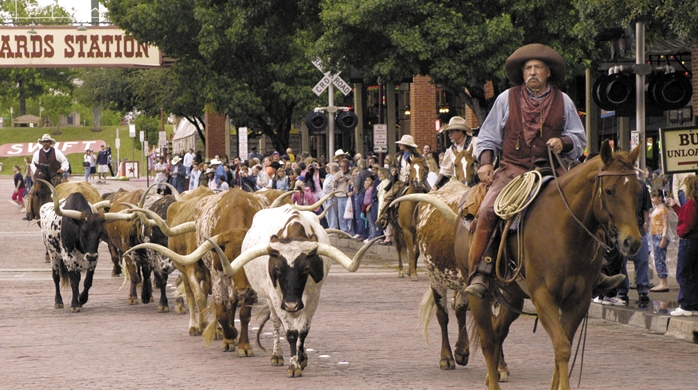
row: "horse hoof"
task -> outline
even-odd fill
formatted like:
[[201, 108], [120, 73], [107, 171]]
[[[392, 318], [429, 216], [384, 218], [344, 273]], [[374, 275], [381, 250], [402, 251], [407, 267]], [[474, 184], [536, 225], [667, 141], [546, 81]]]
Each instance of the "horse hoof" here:
[[508, 373], [506, 372], [500, 372], [499, 375], [499, 381], [502, 382], [508, 382]]
[[440, 360], [440, 369], [443, 370], [451, 370], [455, 369], [455, 364], [453, 360], [445, 358]]
[[274, 366], [282, 366], [284, 365], [284, 361], [283, 356], [272, 356], [271, 359], [271, 365]]

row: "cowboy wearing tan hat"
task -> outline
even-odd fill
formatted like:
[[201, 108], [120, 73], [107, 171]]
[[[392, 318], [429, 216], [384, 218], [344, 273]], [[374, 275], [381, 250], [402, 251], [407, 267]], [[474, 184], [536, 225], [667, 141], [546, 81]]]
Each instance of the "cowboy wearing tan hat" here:
[[376, 223], [381, 229], [385, 229], [387, 225], [387, 208], [394, 199], [400, 196], [405, 188], [408, 181], [411, 163], [414, 158], [422, 158], [422, 172], [424, 172], [422, 185], [428, 188], [429, 186], [426, 181], [426, 177], [429, 170], [426, 160], [419, 151], [416, 143], [411, 135], [403, 135], [400, 140], [396, 142], [400, 150], [395, 154], [396, 172], [391, 169], [391, 186], [384, 196], [385, 204], [384, 210], [379, 210], [379, 217]]
[[[479, 132], [476, 153], [480, 165], [478, 176], [489, 188], [480, 206], [478, 219], [469, 253], [468, 264], [471, 273], [466, 293], [482, 299], [489, 291], [489, 281], [487, 277], [491, 272], [491, 263], [480, 261], [495, 249], [487, 246], [498, 219], [493, 209], [494, 201], [507, 183], [517, 176], [533, 167], [536, 160], [541, 159], [548, 160], [548, 148], [573, 160], [581, 156], [586, 145], [585, 133], [576, 108], [569, 96], [557, 89], [554, 84], [563, 83], [567, 72], [564, 60], [553, 48], [540, 44], [529, 44], [518, 49], [506, 60], [505, 69], [507, 76], [515, 85], [498, 96], [492, 109], [483, 123]], [[623, 281], [609, 278], [600, 282], [600, 287], [604, 289]], [[492, 165], [499, 160], [499, 168], [495, 170]]]
[[445, 151], [444, 156], [435, 185], [433, 186], [432, 191], [436, 190], [446, 184], [455, 174], [455, 164], [457, 155], [469, 147], [473, 139], [473, 134], [471, 128], [466, 125], [465, 119], [459, 116], [453, 116], [450, 120], [447, 126], [441, 128], [440, 133], [446, 133], [453, 145]]
[[60, 184], [62, 180], [62, 172], [67, 172], [69, 168], [69, 164], [68, 160], [62, 152], [54, 148], [53, 145], [57, 142], [48, 134], [44, 134], [41, 138], [37, 140], [43, 147], [34, 153], [31, 166], [33, 173], [35, 173], [37, 168], [40, 164], [48, 165], [50, 173], [51, 173], [54, 186]]

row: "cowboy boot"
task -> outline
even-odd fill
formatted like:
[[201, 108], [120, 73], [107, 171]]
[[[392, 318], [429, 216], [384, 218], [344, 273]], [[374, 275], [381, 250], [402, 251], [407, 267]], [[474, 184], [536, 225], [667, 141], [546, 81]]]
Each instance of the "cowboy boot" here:
[[[470, 295], [482, 299], [486, 296], [489, 291], [489, 282], [487, 276], [491, 270], [493, 261], [485, 259], [485, 252], [489, 245], [494, 227], [487, 223], [484, 217], [479, 223], [474, 234], [468, 258], [470, 273], [469, 284], [464, 292]], [[483, 265], [483, 258], [485, 262]]]

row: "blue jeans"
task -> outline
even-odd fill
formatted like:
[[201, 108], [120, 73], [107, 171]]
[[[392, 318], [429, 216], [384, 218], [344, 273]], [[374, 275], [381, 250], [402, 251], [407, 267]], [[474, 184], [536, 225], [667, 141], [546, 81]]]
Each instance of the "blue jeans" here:
[[[652, 245], [655, 267], [659, 278], [668, 278], [668, 272], [666, 264], [666, 258], [667, 248], [663, 249], [660, 248], [660, 244], [662, 239], [662, 234], [652, 235]], [[670, 241], [669, 237], [666, 237], [666, 243], [668, 248]]]
[[85, 182], [89, 182], [90, 171], [90, 167], [84, 167], [85, 171]]
[[348, 197], [336, 197], [337, 201], [337, 209], [339, 224], [339, 228], [343, 231], [349, 233], [351, 232], [351, 220], [348, 220], [343, 217], [347, 205]]
[[364, 239], [368, 237], [368, 233], [365, 226], [365, 221], [360, 217], [363, 204], [364, 193], [360, 193], [353, 196], [354, 215], [354, 219], [356, 226], [356, 233]]
[[325, 218], [330, 229], [339, 229], [339, 224], [337, 210], [338, 208], [336, 204], [334, 205], [335, 200], [340, 198], [336, 198], [334, 199], [330, 199], [324, 202], [323, 205], [324, 209], [328, 211], [326, 212]]
[[627, 269], [627, 260], [632, 260], [635, 268], [635, 276], [636, 286], [638, 294], [647, 294], [649, 290], [649, 272], [648, 259], [649, 247], [646, 235], [643, 235], [641, 241], [642, 242], [641, 247], [637, 255], [632, 258], [623, 258], [622, 273], [627, 277], [623, 283], [618, 289], [618, 295], [627, 295], [629, 288], [629, 283]]
[[678, 303], [682, 309], [692, 311], [698, 311], [698, 239], [687, 238], [689, 239], [680, 239], [679, 243], [677, 271], [676, 278], [680, 288], [678, 298]]

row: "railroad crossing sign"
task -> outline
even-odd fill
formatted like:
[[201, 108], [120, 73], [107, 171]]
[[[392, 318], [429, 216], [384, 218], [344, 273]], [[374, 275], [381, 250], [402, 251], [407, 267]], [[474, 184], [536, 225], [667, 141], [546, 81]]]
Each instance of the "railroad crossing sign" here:
[[330, 72], [325, 72], [323, 69], [321, 60], [318, 58], [312, 61], [313, 65], [325, 75], [313, 88], [314, 93], [318, 96], [326, 90], [331, 83], [338, 88], [345, 96], [351, 93], [352, 89], [339, 75], [341, 72], [331, 75]]

